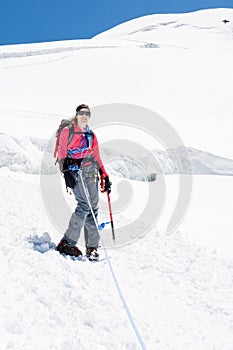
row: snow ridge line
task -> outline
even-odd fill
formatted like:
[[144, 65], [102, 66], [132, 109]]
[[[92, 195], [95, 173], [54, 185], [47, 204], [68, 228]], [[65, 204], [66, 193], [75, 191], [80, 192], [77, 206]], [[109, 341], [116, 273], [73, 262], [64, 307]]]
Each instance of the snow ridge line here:
[[146, 346], [141, 335], [133, 318], [132, 314], [125, 298], [120, 288], [120, 286], [115, 274], [106, 248], [98, 228], [98, 224], [91, 205], [90, 201], [90, 197], [88, 191], [88, 190], [84, 184], [82, 175], [82, 171], [79, 170], [79, 173], [84, 191], [86, 197], [93, 217], [95, 224], [99, 234], [100, 239], [108, 264], [111, 273], [117, 290], [119, 295], [127, 314], [129, 320], [134, 331], [141, 346], [142, 350], [147, 350]]
[[97, 49], [102, 48], [100, 49], [107, 48], [115, 48], [115, 46], [111, 45], [103, 45], [101, 46], [95, 45], [91, 46], [87, 46], [71, 47], [67, 47], [47, 48], [42, 49], [34, 50], [10, 52], [6, 52], [0, 53], [0, 59], [17, 58], [21, 58], [33, 56], [37, 56], [44, 55], [62, 53], [74, 51], [90, 49]]

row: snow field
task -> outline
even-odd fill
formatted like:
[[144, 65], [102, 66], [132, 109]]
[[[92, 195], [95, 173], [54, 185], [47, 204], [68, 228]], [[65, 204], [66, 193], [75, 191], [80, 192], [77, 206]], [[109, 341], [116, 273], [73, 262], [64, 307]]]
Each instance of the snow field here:
[[[1, 271], [0, 336], [2, 350], [89, 350], [93, 348], [97, 350], [140, 350], [139, 345], [114, 285], [106, 260], [95, 264], [63, 258], [45, 242], [41, 245], [44, 253], [35, 250], [32, 242], [42, 242], [49, 237], [53, 247], [60, 239], [63, 233], [56, 231], [55, 223], [50, 222], [40, 194], [40, 162], [46, 142], [56, 130], [61, 118], [73, 115], [75, 106], [83, 102], [93, 107], [115, 102], [143, 106], [157, 112], [171, 124], [189, 148], [196, 172], [209, 175], [193, 177], [193, 191], [189, 209], [180, 227], [170, 235], [166, 235], [166, 229], [176, 202], [179, 189], [176, 175], [165, 176], [167, 196], [163, 213], [156, 226], [136, 242], [117, 249], [109, 249], [110, 260], [125, 298], [148, 350], [233, 350], [233, 317], [232, 296], [233, 292], [232, 227], [232, 177], [224, 176], [232, 172], [232, 13], [233, 9], [218, 9], [180, 15], [153, 15], [127, 23], [90, 40], [0, 47], [0, 72], [1, 158], [0, 163], [1, 203], [0, 260]], [[117, 229], [136, 219], [140, 212], [140, 204], [145, 198], [147, 183], [132, 181], [138, 175], [132, 166], [129, 172], [130, 186], [136, 193], [127, 210], [116, 214]], [[157, 153], [166, 170], [173, 171], [172, 164], [166, 153]], [[110, 175], [113, 180], [113, 205], [118, 199], [116, 172], [114, 168]], [[137, 229], [146, 230], [146, 222], [140, 222]], [[226, 26], [221, 22], [228, 17], [231, 22]], [[107, 138], [114, 139], [116, 135], [111, 130]], [[72, 207], [74, 203], [73, 198], [66, 198]], [[116, 165], [125, 171], [125, 163]], [[52, 174], [57, 171], [49, 168], [47, 173]], [[98, 120], [99, 115], [95, 115], [92, 120]], [[101, 257], [105, 253], [100, 247]], [[103, 239], [108, 232], [102, 232]], [[213, 172], [222, 176], [212, 176]], [[125, 119], [129, 118], [125, 110]]]
[[[91, 345], [98, 349], [140, 349], [115, 287], [106, 261], [94, 264], [66, 259], [53, 250], [49, 250], [43, 254], [33, 250], [33, 246], [28, 241], [30, 236], [37, 235], [42, 237], [45, 227], [54, 243], [58, 242], [60, 234], [55, 232], [44, 211], [38, 189], [37, 175], [16, 174], [6, 169], [1, 171], [1, 178], [4, 178], [1, 202], [10, 204], [3, 206], [1, 241], [1, 264], [3, 271], [1, 278], [2, 301], [1, 306], [1, 332], [4, 349], [30, 349], [34, 346], [39, 349], [89, 349]], [[191, 345], [191, 349], [197, 349], [201, 346], [207, 350], [213, 349], [213, 343], [218, 350], [223, 346], [226, 350], [231, 350], [232, 339], [233, 316], [231, 298], [232, 293], [233, 265], [232, 258], [222, 257], [214, 251], [196, 244], [185, 235], [177, 232], [169, 236], [154, 228], [145, 236], [134, 243], [123, 248], [109, 250], [113, 267], [124, 295], [146, 345], [148, 349], [184, 349]], [[104, 252], [100, 249], [102, 257]]]

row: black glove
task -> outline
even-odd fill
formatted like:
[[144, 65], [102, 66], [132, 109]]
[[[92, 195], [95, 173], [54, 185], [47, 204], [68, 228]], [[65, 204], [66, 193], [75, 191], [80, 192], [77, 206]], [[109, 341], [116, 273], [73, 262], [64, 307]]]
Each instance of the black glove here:
[[64, 174], [65, 181], [66, 185], [66, 187], [73, 188], [75, 187], [76, 182], [70, 171], [65, 171]]
[[104, 179], [104, 193], [106, 190], [109, 194], [111, 191], [111, 187], [112, 183], [109, 181], [109, 177], [107, 175]]
[[64, 159], [60, 159], [58, 162], [59, 164], [59, 168], [62, 173], [63, 173], [64, 169], [64, 165], [65, 157]]

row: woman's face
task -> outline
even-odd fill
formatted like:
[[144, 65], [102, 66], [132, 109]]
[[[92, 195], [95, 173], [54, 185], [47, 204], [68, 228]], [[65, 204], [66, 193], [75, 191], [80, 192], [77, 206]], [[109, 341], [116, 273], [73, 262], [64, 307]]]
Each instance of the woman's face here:
[[81, 128], [85, 128], [88, 124], [90, 117], [90, 111], [86, 108], [81, 109], [76, 115], [77, 123]]

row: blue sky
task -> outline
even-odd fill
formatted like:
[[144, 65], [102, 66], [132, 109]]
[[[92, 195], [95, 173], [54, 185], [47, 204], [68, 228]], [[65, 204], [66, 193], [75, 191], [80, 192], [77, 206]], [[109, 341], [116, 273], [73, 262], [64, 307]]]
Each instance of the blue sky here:
[[233, 0], [114, 0], [36, 0], [0, 0], [0, 45], [11, 44], [76, 39], [87, 39], [116, 25], [131, 19], [139, 17], [144, 15], [158, 13], [170, 13], [189, 12], [201, 9], [224, 7], [233, 8]]

